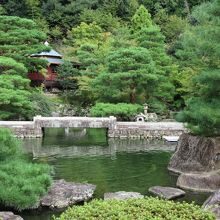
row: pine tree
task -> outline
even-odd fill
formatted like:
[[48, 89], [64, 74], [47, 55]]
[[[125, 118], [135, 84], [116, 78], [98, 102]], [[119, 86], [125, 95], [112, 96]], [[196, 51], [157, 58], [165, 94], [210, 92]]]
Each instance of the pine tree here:
[[[128, 48], [120, 48], [109, 53], [107, 60], [107, 71], [101, 72], [95, 79], [93, 83], [95, 90], [99, 97], [99, 101], [103, 101], [116, 103], [118, 102], [133, 103], [137, 103], [140, 99], [142, 95], [148, 98], [153, 95], [155, 84], [158, 80], [156, 73], [155, 64], [152, 59], [147, 49], [139, 47], [130, 47]], [[145, 97], [143, 97], [143, 98], [145, 102]]]
[[137, 10], [131, 20], [131, 28], [133, 32], [135, 32], [139, 31], [144, 28], [147, 28], [153, 25], [153, 23], [151, 19], [151, 16], [147, 9], [142, 5], [137, 9]]
[[[200, 66], [200, 69], [197, 69], [197, 75], [194, 79], [194, 91], [196, 96], [188, 100], [187, 106], [183, 112], [177, 117], [181, 121], [186, 122], [193, 133], [207, 136], [220, 135], [220, 111], [219, 113], [220, 105], [220, 65], [219, 67], [220, 59], [219, 49], [220, 47], [220, 43], [219, 39], [220, 35], [220, 0], [215, 0], [212, 2], [203, 4], [194, 10], [193, 17], [198, 21], [198, 25], [191, 28], [183, 37], [182, 50], [177, 53], [186, 65], [190, 59], [191, 61], [191, 67], [195, 67]], [[190, 35], [190, 39], [186, 37]]]
[[[144, 6], [140, 6], [140, 7], [135, 14], [132, 20], [132, 25], [136, 24], [137, 28], [134, 28], [136, 26], [133, 26], [133, 38], [137, 41], [138, 45], [139, 46], [147, 49], [156, 65], [157, 74], [158, 82], [155, 86], [155, 91], [156, 96], [150, 98], [149, 102], [155, 109], [163, 111], [167, 108], [166, 105], [173, 102], [174, 91], [174, 87], [171, 82], [170, 76], [176, 72], [176, 67], [172, 63], [171, 58], [166, 54], [165, 47], [165, 38], [161, 31], [159, 27], [155, 25], [151, 19], [151, 17], [147, 10]], [[134, 24], [134, 18], [136, 18], [136, 22]]]
[[10, 119], [14, 120], [21, 119], [28, 119], [28, 118], [31, 113], [32, 108], [32, 104], [29, 98], [30, 98], [31, 93], [27, 90], [29, 90], [29, 80], [22, 77], [18, 75], [11, 75], [4, 74], [0, 75], [0, 120]]
[[37, 25], [31, 20], [17, 17], [9, 16], [0, 16], [0, 50], [1, 56], [9, 57], [20, 63], [24, 64], [24, 65], [29, 71], [32, 70], [37, 69], [39, 70], [46, 66], [46, 62], [42, 59], [38, 59], [30, 57], [30, 55], [36, 53], [41, 52], [45, 50], [49, 50], [50, 49], [43, 44], [47, 36], [42, 32], [37, 29]]

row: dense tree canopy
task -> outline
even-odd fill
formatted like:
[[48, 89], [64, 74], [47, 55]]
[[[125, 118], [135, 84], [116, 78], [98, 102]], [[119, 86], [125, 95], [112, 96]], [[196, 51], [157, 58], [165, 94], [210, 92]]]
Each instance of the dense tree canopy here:
[[44, 50], [48, 50], [48, 48], [44, 46], [44, 42], [47, 36], [42, 32], [38, 30], [36, 24], [32, 21], [28, 19], [22, 19], [17, 17], [9, 16], [0, 16], [0, 55], [2, 56], [9, 57], [24, 65], [28, 70], [41, 69], [46, 65], [45, 61], [41, 59], [31, 58], [30, 55], [36, 53], [40, 52]]
[[[16, 3], [11, 0], [3, 0], [0, 9], [0, 14], [5, 16], [0, 16], [0, 69], [1, 73], [8, 76], [7, 82], [18, 75], [26, 77], [26, 72], [34, 70], [41, 70], [46, 64], [43, 60], [31, 58], [30, 55], [51, 48], [45, 48], [43, 43], [46, 38], [50, 40], [55, 48], [59, 50], [67, 61], [59, 68], [60, 74], [58, 79], [66, 91], [65, 96], [67, 102], [81, 106], [95, 105], [96, 102], [117, 103], [121, 102], [137, 104], [148, 102], [151, 110], [163, 114], [167, 114], [169, 110], [181, 110], [186, 104], [186, 108], [180, 119], [187, 122], [194, 132], [201, 133], [207, 133], [201, 125], [197, 115], [193, 115], [196, 107], [201, 103], [201, 111], [207, 112], [207, 116], [202, 114], [210, 128], [214, 126], [214, 130], [210, 129], [210, 133], [217, 134], [218, 115], [213, 114], [209, 118], [208, 113], [218, 105], [218, 89], [211, 89], [213, 82], [210, 77], [218, 79], [219, 61], [219, 0], [213, 0], [130, 0], [75, 0], [71, 1], [57, 0], [22, 0]], [[28, 97], [36, 97], [35, 102], [39, 97], [29, 93], [26, 79], [18, 78], [24, 83], [26, 103], [30, 103]], [[5, 118], [20, 117], [29, 109], [28, 104], [21, 115], [5, 116]], [[49, 36], [47, 37], [43, 32], [38, 30], [43, 30]], [[215, 98], [209, 99], [215, 93]], [[196, 98], [189, 99], [192, 95]], [[14, 16], [24, 17], [22, 19]], [[30, 17], [33, 21], [26, 19]], [[203, 79], [207, 77], [207, 81]]]
[[155, 73], [156, 73], [155, 64], [152, 59], [148, 50], [140, 47], [131, 47], [129, 48], [120, 48], [116, 51], [112, 51], [108, 56], [107, 71], [100, 73], [94, 81], [94, 86], [96, 89], [101, 101], [105, 101], [110, 100], [113, 102], [119, 102], [136, 103], [138, 96], [144, 92], [149, 96], [155, 84], [158, 79]]
[[220, 135], [220, 117], [219, 113], [220, 103], [220, 92], [219, 88], [220, 78], [220, 55], [219, 51], [220, 45], [219, 39], [220, 33], [220, 4], [219, 0], [215, 0], [212, 2], [203, 4], [194, 10], [193, 15], [199, 24], [193, 27], [183, 35], [181, 43], [182, 50], [179, 50], [177, 54], [186, 66], [188, 64], [191, 68], [195, 69], [197, 75], [194, 79], [194, 83], [195, 97], [190, 98], [185, 109], [179, 117], [180, 120], [188, 123], [188, 126], [194, 133], [206, 135]]

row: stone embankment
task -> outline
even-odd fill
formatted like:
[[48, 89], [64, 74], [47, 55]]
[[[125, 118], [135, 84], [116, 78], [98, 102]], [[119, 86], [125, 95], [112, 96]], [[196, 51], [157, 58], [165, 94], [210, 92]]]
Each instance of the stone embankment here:
[[0, 127], [5, 127], [10, 129], [14, 132], [17, 137], [26, 138], [34, 138], [43, 137], [43, 128], [63, 128], [67, 129], [67, 133], [69, 128], [107, 128], [107, 134], [109, 138], [134, 139], [151, 139], [153, 138], [162, 139], [163, 136], [178, 136], [186, 131], [182, 123], [174, 122], [117, 122], [116, 118], [111, 116], [108, 118], [79, 117], [46, 117], [36, 116], [33, 121], [28, 122], [26, 121], [0, 121]]
[[154, 139], [152, 138], [162, 139], [163, 136], [180, 136], [183, 132], [187, 131], [182, 123], [174, 122], [116, 122], [116, 125], [112, 128], [114, 129], [109, 129], [108, 134], [108, 136], [112, 138], [131, 139], [137, 139], [135, 138], [144, 139]]
[[189, 134], [183, 134], [180, 138], [175, 152], [172, 157], [168, 166], [168, 170], [181, 174], [178, 178], [177, 183], [178, 187], [195, 191], [212, 192], [220, 188], [220, 137], [206, 137], [196, 136]]

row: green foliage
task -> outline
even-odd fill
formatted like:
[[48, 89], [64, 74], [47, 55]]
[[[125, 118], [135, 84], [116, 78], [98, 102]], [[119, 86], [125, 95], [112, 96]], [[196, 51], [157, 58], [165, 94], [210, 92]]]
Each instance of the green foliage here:
[[219, 87], [220, 79], [220, 74], [219, 70], [210, 70], [202, 73], [197, 76], [195, 80], [198, 84], [197, 90], [198, 88], [199, 97], [190, 98], [187, 103], [187, 106], [183, 112], [178, 115], [177, 119], [180, 121], [187, 122], [188, 124], [188, 128], [195, 134], [203, 135], [208, 136], [220, 136], [220, 114], [218, 110], [220, 107], [220, 91]]
[[75, 46], [79, 46], [85, 43], [98, 44], [101, 40], [102, 42], [102, 31], [101, 27], [94, 23], [92, 23], [88, 24], [83, 22], [78, 26], [77, 27], [70, 29], [72, 30], [68, 32], [67, 40], [67, 44], [71, 44]]
[[28, 208], [35, 205], [38, 201], [41, 196], [46, 193], [47, 190], [51, 183], [51, 178], [49, 174], [50, 169], [47, 165], [33, 164], [28, 162], [23, 158], [21, 150], [20, 144], [12, 135], [7, 129], [0, 128], [0, 159], [1, 157], [0, 166], [0, 202], [5, 205], [20, 210]]
[[118, 104], [104, 103], [96, 103], [96, 105], [91, 108], [90, 112], [91, 116], [98, 117], [102, 117], [115, 116], [118, 120], [129, 121], [133, 119], [134, 119], [135, 115], [143, 111], [143, 107], [141, 105], [135, 104], [117, 103]]
[[197, 8], [193, 13], [194, 18], [199, 22], [197, 26], [192, 27], [183, 35], [181, 43], [182, 49], [177, 52], [177, 54], [181, 60], [183, 66], [187, 65], [196, 72], [194, 82], [194, 86], [193, 90], [195, 97], [189, 99], [186, 109], [178, 116], [179, 121], [187, 122], [189, 127], [193, 133], [207, 136], [220, 135], [220, 116], [218, 110], [220, 106], [220, 93], [219, 89], [220, 77], [219, 79], [220, 74], [219, 70], [220, 56], [219, 52], [220, 44], [219, 40], [220, 30], [219, 26], [220, 22], [220, 5], [218, 0], [214, 0], [213, 2], [205, 3]]
[[116, 17], [113, 17], [111, 13], [101, 10], [94, 10], [89, 9], [85, 10], [81, 13], [80, 18], [81, 22], [84, 22], [88, 24], [92, 23], [96, 23], [99, 26], [105, 31], [111, 31], [111, 32], [118, 28], [119, 28], [120, 24], [120, 19]]
[[181, 0], [183, 1], [177, 0], [139, 0], [140, 4], [143, 4], [150, 12], [153, 15], [161, 9], [165, 9], [169, 15], [175, 14], [178, 16], [186, 16], [188, 12], [187, 6], [190, 10], [195, 6], [200, 4], [204, 2], [206, 0]]
[[98, 219], [107, 219], [105, 220], [116, 219], [120, 220], [127, 219], [135, 219], [139, 220], [143, 219], [152, 220], [160, 220], [164, 219], [169, 220], [187, 220], [191, 219], [198, 220], [215, 220], [214, 215], [207, 211], [202, 210], [201, 207], [191, 204], [168, 201], [162, 200], [155, 198], [148, 197], [144, 199], [131, 199], [122, 201], [120, 200], [109, 200], [105, 201], [99, 200], [95, 200], [82, 206], [75, 206], [70, 208], [66, 211], [58, 218], [53, 219], [60, 220], [76, 219], [80, 220], [89, 219], [93, 220]]
[[61, 85], [64, 90], [68, 89], [73, 90], [71, 89], [76, 89], [76, 84], [77, 82], [76, 77], [79, 76], [79, 70], [73, 67], [73, 64], [69, 61], [64, 61], [64, 63], [57, 68], [57, 72], [59, 73], [58, 77], [58, 81], [60, 85]]
[[94, 90], [98, 96], [99, 101], [112, 102], [116, 102], [137, 103], [138, 99], [143, 94], [147, 96], [150, 96], [153, 89], [158, 78], [155, 74], [156, 70], [155, 65], [147, 49], [139, 47], [132, 47], [128, 48], [121, 48], [114, 50], [110, 52], [107, 58], [107, 71], [102, 72], [95, 78], [93, 83], [94, 87]]
[[10, 130], [6, 129], [0, 128], [0, 147], [1, 145], [0, 154], [0, 161], [10, 161], [19, 156], [20, 158], [21, 152], [20, 144], [16, 138], [12, 135], [11, 134]]
[[32, 104], [32, 110], [29, 116], [29, 117], [33, 117], [37, 115], [46, 116], [51, 116], [51, 114], [53, 110], [55, 105], [53, 101], [45, 95], [44, 94], [42, 91], [36, 90], [37, 91], [33, 91], [30, 96], [30, 100]]
[[46, 40], [46, 35], [42, 32], [37, 29], [37, 25], [31, 20], [17, 17], [9, 16], [0, 16], [0, 46], [1, 56], [8, 57], [13, 59], [19, 63], [21, 63], [29, 70], [37, 70], [35, 69], [41, 70], [46, 64], [45, 60], [41, 59], [38, 59], [30, 57], [31, 54], [37, 53], [44, 50], [50, 49], [41, 43]]
[[16, 119], [23, 118], [27, 119], [32, 109], [32, 104], [29, 98], [30, 96], [30, 92], [28, 91], [29, 87], [29, 80], [22, 77], [18, 75], [10, 75], [2, 74], [4, 75], [0, 75], [0, 118], [1, 120], [6, 119]]
[[164, 40], [171, 45], [170, 46], [170, 47], [176, 42], [181, 34], [186, 30], [189, 25], [187, 19], [180, 17], [176, 15], [168, 15], [165, 10], [159, 10], [157, 14], [154, 16], [154, 20], [157, 25], [161, 28], [161, 31], [164, 35], [166, 39]]
[[7, 74], [16, 75], [14, 74], [25, 76], [25, 75], [27, 72], [27, 70], [23, 64], [21, 63], [16, 62], [14, 59], [7, 57], [1, 56], [0, 59], [0, 74]]
[[153, 25], [151, 18], [151, 16], [146, 8], [142, 5], [137, 9], [137, 10], [131, 20], [132, 31], [138, 31], [144, 28], [147, 28]]

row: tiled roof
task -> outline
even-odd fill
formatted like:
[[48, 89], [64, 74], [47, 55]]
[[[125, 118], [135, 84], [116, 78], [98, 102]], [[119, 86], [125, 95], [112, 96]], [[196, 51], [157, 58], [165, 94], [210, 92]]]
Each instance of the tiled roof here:
[[30, 55], [33, 57], [40, 56], [50, 56], [62, 58], [62, 55], [60, 54], [56, 51], [52, 49], [53, 50], [51, 50], [47, 52], [43, 52], [35, 54]]

